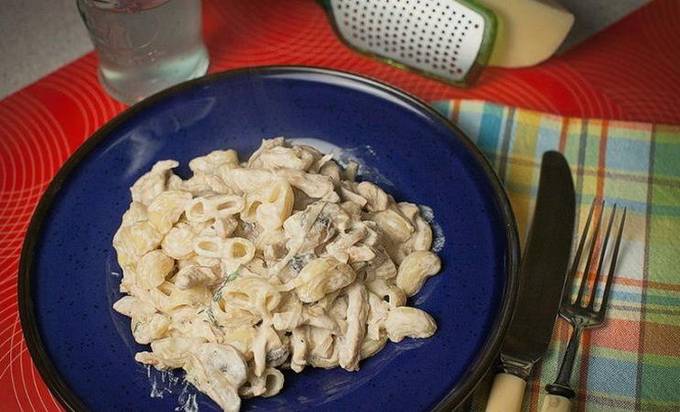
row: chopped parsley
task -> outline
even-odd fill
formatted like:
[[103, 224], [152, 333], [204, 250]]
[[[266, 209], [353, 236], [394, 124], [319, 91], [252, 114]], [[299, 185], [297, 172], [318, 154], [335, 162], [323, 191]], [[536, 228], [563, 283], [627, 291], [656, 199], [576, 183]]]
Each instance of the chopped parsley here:
[[226, 284], [234, 280], [238, 277], [240, 268], [240, 265], [235, 271], [229, 274], [225, 277], [223, 281], [218, 287], [213, 294], [213, 302], [215, 302], [219, 301], [222, 297], [223, 289]]

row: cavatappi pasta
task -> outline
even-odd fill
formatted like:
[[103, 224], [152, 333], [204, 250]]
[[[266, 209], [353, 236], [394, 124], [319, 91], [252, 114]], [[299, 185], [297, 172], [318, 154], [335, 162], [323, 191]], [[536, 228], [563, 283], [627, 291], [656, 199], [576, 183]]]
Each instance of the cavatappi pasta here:
[[238, 411], [242, 397], [275, 396], [283, 387], [282, 367], [300, 372], [307, 366], [325, 368], [341, 367], [349, 371], [358, 370], [360, 361], [379, 352], [388, 340], [399, 342], [405, 337], [428, 338], [437, 328], [431, 316], [419, 309], [405, 306], [407, 297], [416, 294], [428, 278], [440, 271], [440, 259], [431, 251], [432, 231], [415, 204], [399, 203], [372, 182], [355, 182], [356, 166], [341, 168], [332, 158], [311, 147], [292, 145], [282, 138], [263, 140], [261, 147], [245, 162], [240, 162], [235, 150], [215, 151], [188, 163], [194, 176], [184, 181], [171, 171], [179, 164], [172, 160], [160, 161], [131, 187], [132, 201], [112, 242], [124, 273], [119, 289], [126, 295], [112, 305], [116, 311], [131, 318], [132, 335], [139, 344], [149, 344], [151, 350], [137, 353], [135, 360], [162, 369], [184, 368], [187, 379], [226, 411]]

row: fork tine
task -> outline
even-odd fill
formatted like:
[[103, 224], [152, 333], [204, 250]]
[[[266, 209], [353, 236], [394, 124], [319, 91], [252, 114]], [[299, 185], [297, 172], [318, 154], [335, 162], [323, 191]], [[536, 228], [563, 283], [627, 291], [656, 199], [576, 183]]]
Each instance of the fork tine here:
[[610, 215], [605, 236], [602, 243], [599, 260], [591, 293], [590, 292], [589, 302], [586, 309], [592, 310], [593, 309], [596, 296], [596, 292], [598, 288], [602, 270], [604, 264], [605, 256], [614, 219], [616, 214], [616, 209], [617, 207], [615, 203]]
[[579, 306], [583, 306], [581, 302], [583, 296], [587, 285], [588, 284], [590, 269], [597, 241], [602, 220], [602, 216], [604, 211], [604, 199], [601, 203], [601, 211], [596, 221], [590, 247], [586, 264], [581, 281], [577, 296], [573, 304], [578, 304]]
[[608, 276], [602, 298], [602, 301], [599, 310], [598, 317], [601, 321], [604, 317], [609, 299], [610, 291], [613, 281], [615, 269], [617, 263], [620, 246], [621, 243], [623, 230], [626, 218], [627, 208], [624, 208], [623, 215], [620, 222], [615, 245], [611, 260]]
[[591, 221], [597, 200], [597, 198], [593, 198], [584, 228], [579, 240], [579, 243], [573, 259], [571, 267], [569, 270], [565, 285], [566, 289], [563, 295], [562, 304], [571, 304], [571, 289], [573, 281], [578, 270], [582, 252], [587, 239]]

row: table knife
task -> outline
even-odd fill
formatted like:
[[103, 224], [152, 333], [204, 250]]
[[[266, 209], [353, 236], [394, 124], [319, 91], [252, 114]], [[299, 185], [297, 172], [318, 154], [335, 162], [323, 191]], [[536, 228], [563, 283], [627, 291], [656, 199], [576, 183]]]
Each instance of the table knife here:
[[572, 244], [575, 209], [575, 194], [570, 170], [565, 158], [558, 152], [550, 151], [543, 154], [537, 198], [533, 219], [520, 269], [520, 282], [515, 310], [501, 348], [500, 365], [502, 371], [496, 375], [486, 408], [486, 412], [512, 412], [521, 410], [526, 383], [535, 364], [541, 359], [549, 344], [563, 291]]

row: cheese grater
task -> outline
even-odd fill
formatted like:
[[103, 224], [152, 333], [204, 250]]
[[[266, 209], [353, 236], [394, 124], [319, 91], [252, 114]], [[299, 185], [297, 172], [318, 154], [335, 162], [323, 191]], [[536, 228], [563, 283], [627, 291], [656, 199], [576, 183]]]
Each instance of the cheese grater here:
[[490, 56], [496, 32], [496, 19], [494, 14], [486, 8], [468, 1], [454, 0], [323, 0], [322, 3], [337, 34], [346, 44], [360, 52], [400, 67], [409, 69], [460, 86], [469, 85], [475, 80]]

